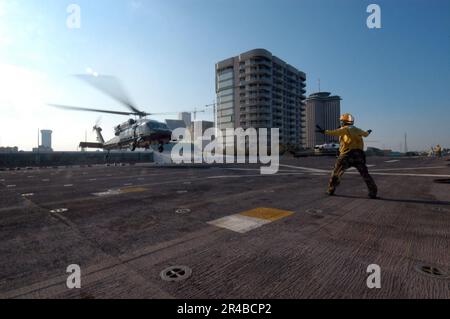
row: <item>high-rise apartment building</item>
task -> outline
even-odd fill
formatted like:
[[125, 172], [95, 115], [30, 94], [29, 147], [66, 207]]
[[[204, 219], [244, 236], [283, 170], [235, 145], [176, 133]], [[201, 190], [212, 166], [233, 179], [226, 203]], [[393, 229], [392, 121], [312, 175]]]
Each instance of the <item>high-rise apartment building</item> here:
[[33, 148], [33, 152], [37, 152], [46, 153], [53, 152], [52, 145], [52, 131], [50, 130], [42, 130], [40, 131], [41, 135], [41, 141], [40, 146], [39, 144], [37, 148]]
[[317, 145], [320, 145], [328, 143], [337, 143], [339, 138], [332, 136], [324, 135], [316, 132], [316, 124], [327, 130], [334, 130], [340, 127], [339, 119], [341, 111], [340, 110], [340, 105], [341, 97], [337, 96], [333, 96], [328, 92], [319, 92], [310, 95], [306, 101], [306, 148], [313, 148]]
[[52, 131], [50, 130], [41, 130], [41, 146], [45, 148], [50, 149], [52, 148]]
[[228, 128], [280, 128], [280, 144], [304, 147], [306, 140], [306, 127], [304, 123], [306, 75], [264, 49], [256, 49], [222, 61], [216, 64], [217, 121], [217, 127], [223, 131]]

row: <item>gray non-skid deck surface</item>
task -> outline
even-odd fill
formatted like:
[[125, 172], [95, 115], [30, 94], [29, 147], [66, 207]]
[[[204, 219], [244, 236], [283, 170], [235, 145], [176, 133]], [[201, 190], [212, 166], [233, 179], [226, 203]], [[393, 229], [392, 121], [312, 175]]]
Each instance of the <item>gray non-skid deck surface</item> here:
[[[269, 298], [450, 298], [450, 278], [434, 278], [418, 273], [415, 269], [418, 264], [432, 265], [448, 272], [450, 264], [450, 184], [435, 184], [433, 175], [450, 175], [446, 161], [434, 159], [408, 159], [387, 163], [388, 158], [370, 158], [369, 163], [380, 190], [381, 200], [369, 200], [361, 178], [351, 172], [345, 176], [336, 197], [327, 197], [324, 193], [329, 173], [305, 169], [312, 168], [327, 171], [332, 168], [333, 158], [282, 159], [281, 171], [276, 176], [260, 176], [255, 165], [242, 165], [205, 168], [181, 168], [142, 166], [47, 169], [26, 171], [0, 172], [0, 298]], [[210, 221], [259, 207], [275, 208], [294, 212], [294, 214], [243, 234], [206, 224]], [[174, 283], [161, 281], [160, 270], [173, 265], [186, 265], [192, 268], [192, 276], [187, 280]], [[80, 264], [82, 273], [82, 290], [66, 289], [66, 267], [70, 264]], [[366, 288], [367, 268], [371, 263], [381, 266], [382, 288], [373, 290]], [[116, 195], [99, 197], [92, 194], [109, 190], [131, 187], [135, 191]], [[190, 208], [189, 214], [175, 214], [177, 208]], [[58, 208], [69, 209], [61, 213], [49, 213]]]

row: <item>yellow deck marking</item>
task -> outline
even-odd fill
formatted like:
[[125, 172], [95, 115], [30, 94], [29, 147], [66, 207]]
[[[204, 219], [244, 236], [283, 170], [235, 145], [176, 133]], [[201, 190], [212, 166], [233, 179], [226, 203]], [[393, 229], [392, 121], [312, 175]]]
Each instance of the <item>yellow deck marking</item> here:
[[120, 192], [123, 193], [133, 193], [144, 192], [148, 190], [147, 188], [137, 187], [131, 187], [127, 188], [124, 188], [120, 189]]
[[240, 213], [240, 215], [241, 215], [249, 217], [258, 218], [271, 221], [275, 221], [284, 218], [293, 214], [293, 212], [292, 211], [288, 211], [272, 208], [256, 208], [251, 210]]
[[256, 208], [251, 210], [245, 211], [241, 213], [224, 217], [207, 223], [213, 225], [217, 227], [228, 229], [240, 233], [245, 233], [275, 221], [286, 217], [294, 214], [294, 212], [271, 208]]

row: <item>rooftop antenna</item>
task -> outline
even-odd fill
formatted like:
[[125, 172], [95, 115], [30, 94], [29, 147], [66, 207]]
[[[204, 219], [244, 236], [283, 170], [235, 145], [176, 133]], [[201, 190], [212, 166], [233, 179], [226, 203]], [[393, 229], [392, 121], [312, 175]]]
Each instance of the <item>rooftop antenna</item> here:
[[321, 90], [321, 81], [319, 77], [318, 82], [318, 91], [320, 94]]

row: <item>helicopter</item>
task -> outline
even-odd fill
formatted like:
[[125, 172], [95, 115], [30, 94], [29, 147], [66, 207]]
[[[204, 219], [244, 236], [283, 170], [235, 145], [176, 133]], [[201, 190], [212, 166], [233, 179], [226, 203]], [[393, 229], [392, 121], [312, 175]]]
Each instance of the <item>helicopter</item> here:
[[93, 128], [97, 136], [97, 142], [81, 142], [79, 146], [82, 148], [88, 148], [103, 149], [107, 151], [128, 149], [134, 151], [138, 148], [148, 149], [154, 145], [158, 145], [158, 150], [161, 154], [164, 150], [164, 144], [169, 144], [172, 139], [172, 132], [165, 123], [147, 119], [148, 116], [155, 115], [166, 115], [175, 113], [147, 113], [140, 110], [131, 102], [120, 83], [115, 77], [95, 74], [96, 75], [74, 75], [77, 77], [120, 103], [129, 109], [129, 111], [117, 111], [56, 104], [47, 104], [50, 106], [66, 110], [105, 113], [118, 115], [133, 116], [135, 117], [114, 127], [114, 131], [115, 137], [107, 141], [103, 138], [102, 129], [97, 122]]

